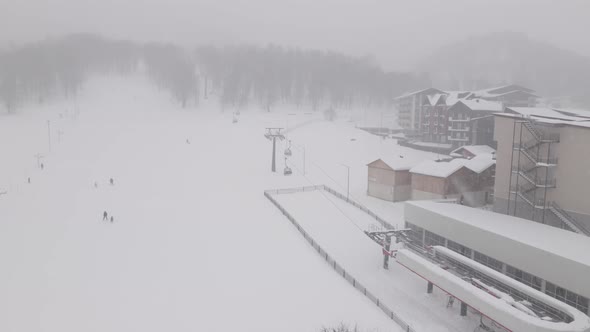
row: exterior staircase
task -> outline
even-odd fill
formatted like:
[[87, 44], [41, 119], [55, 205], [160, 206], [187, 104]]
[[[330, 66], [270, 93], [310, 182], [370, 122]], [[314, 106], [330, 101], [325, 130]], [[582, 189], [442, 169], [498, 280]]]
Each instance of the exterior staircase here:
[[[531, 121], [524, 121], [521, 130], [525, 130], [529, 132], [529, 140], [514, 143], [513, 150], [519, 152], [518, 164], [512, 167], [512, 173], [517, 175], [517, 185], [511, 185], [511, 193], [515, 195], [532, 207], [536, 209], [548, 209], [545, 199], [545, 192], [538, 194], [537, 189], [546, 191], [547, 189], [556, 187], [555, 179], [539, 176], [535, 170], [541, 167], [552, 167], [557, 165], [557, 159], [546, 156], [541, 156], [539, 152], [542, 145], [546, 143], [554, 143], [559, 141], [559, 137], [554, 135], [542, 133]], [[523, 179], [522, 183], [518, 183], [518, 178]], [[520, 155], [526, 157], [521, 159]], [[548, 175], [547, 170], [544, 174]]]
[[560, 220], [566, 225], [574, 232], [588, 236], [590, 236], [590, 231], [584, 225], [580, 223], [574, 218], [569, 215], [565, 210], [561, 209], [557, 203], [553, 202], [549, 206], [549, 210]]
[[[540, 156], [540, 151], [547, 151], [551, 148], [541, 149], [543, 144], [559, 143], [559, 136], [548, 133], [543, 133], [532, 121], [528, 120], [522, 122], [521, 132], [525, 127], [532, 138], [525, 142], [521, 141], [513, 144], [513, 151], [518, 151], [519, 154], [518, 163], [512, 166], [512, 173], [517, 175], [516, 185], [511, 183], [510, 192], [527, 204], [535, 209], [549, 210], [553, 214], [565, 225], [574, 232], [590, 237], [590, 227], [586, 226], [578, 221], [561, 208], [557, 203], [553, 202], [549, 203], [545, 201], [546, 193], [547, 189], [556, 187], [556, 183], [555, 179], [547, 178], [548, 170], [545, 171], [545, 177], [539, 175], [535, 170], [541, 167], [549, 168], [557, 165], [557, 158], [552, 158], [548, 155], [546, 156]], [[537, 195], [537, 190], [541, 190], [542, 195]], [[524, 180], [519, 183], [518, 178]]]

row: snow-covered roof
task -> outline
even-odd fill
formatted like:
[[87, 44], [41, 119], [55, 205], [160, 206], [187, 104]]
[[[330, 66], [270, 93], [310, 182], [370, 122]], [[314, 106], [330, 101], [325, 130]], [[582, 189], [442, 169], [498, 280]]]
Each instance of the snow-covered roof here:
[[509, 95], [515, 93], [522, 93], [537, 97], [539, 97], [533, 94], [534, 90], [529, 89], [518, 85], [505, 85], [496, 87], [472, 91], [445, 91], [434, 88], [429, 88], [405, 93], [393, 99], [395, 100], [400, 99], [418, 94], [427, 94], [430, 105], [436, 105], [441, 97], [442, 96], [446, 96], [446, 106], [453, 106], [457, 101], [469, 98], [491, 98]]
[[453, 174], [462, 168], [465, 167], [478, 174], [486, 170], [490, 167], [495, 164], [492, 154], [482, 154], [471, 159], [457, 158], [447, 161], [425, 161], [409, 169], [411, 173], [431, 176], [435, 177], [446, 178]]
[[482, 111], [499, 112], [503, 112], [503, 107], [501, 103], [482, 99], [462, 99], [458, 101], [463, 104], [469, 108], [474, 111]]
[[515, 84], [508, 84], [510, 85], [505, 85], [489, 88], [482, 90], [487, 92], [490, 93], [500, 94], [504, 92], [504, 93], [510, 91], [519, 91], [530, 92], [534, 92], [534, 90]]
[[[580, 275], [590, 275], [590, 240], [586, 236], [537, 222], [480, 209], [467, 207], [459, 204], [439, 203], [427, 201], [406, 202], [405, 216], [406, 220], [452, 240], [504, 262], [520, 268], [552, 282], [562, 282], [566, 279], [571, 290], [590, 296], [590, 288], [586, 278], [580, 278]], [[432, 214], [442, 216], [436, 219]]]
[[590, 118], [590, 111], [588, 110], [581, 109], [563, 108], [554, 108], [554, 110], [563, 114], [570, 116], [586, 118]]
[[537, 97], [537, 96], [532, 93], [535, 91], [518, 85], [510, 84], [512, 85], [507, 85], [496, 87], [484, 89], [473, 91], [472, 96], [476, 97], [491, 98], [496, 97], [503, 96], [515, 93], [522, 93]]
[[410, 173], [417, 174], [426, 175], [435, 177], [446, 178], [460, 169], [464, 166], [464, 161], [467, 159], [461, 159], [459, 158], [446, 162], [426, 161], [415, 166], [410, 169]]
[[486, 153], [477, 155], [471, 159], [467, 160], [465, 163], [465, 167], [479, 174], [486, 170], [495, 164], [497, 162], [493, 158], [493, 154], [489, 153]]
[[[525, 117], [535, 121], [535, 122], [548, 124], [573, 126], [577, 127], [590, 128], [590, 119], [580, 118], [575, 118], [569, 117], [569, 120], [554, 118], [545, 117], [537, 116], [531, 116], [529, 115]], [[495, 115], [497, 116], [514, 118], [518, 119], [522, 119], [524, 115], [523, 114], [505, 113], [496, 113]], [[562, 117], [566, 117], [565, 115]]]
[[487, 145], [467, 145], [458, 148], [452, 151], [450, 155], [457, 154], [461, 154], [462, 149], [463, 150], [467, 151], [476, 156], [482, 154], [491, 154], [495, 153], [495, 149], [494, 149]]
[[429, 95], [427, 96], [428, 100], [430, 104], [430, 105], [434, 106], [438, 104], [440, 100], [443, 95], [444, 94], [439, 93], [435, 93], [437, 94]]
[[536, 117], [554, 119], [558, 120], [573, 121], [588, 121], [588, 118], [567, 115], [554, 109], [545, 107], [508, 107], [507, 110], [520, 115], [531, 117]]
[[550, 108], [544, 107], [509, 107], [508, 109], [515, 113], [527, 116], [538, 116], [559, 119], [565, 115], [554, 110]]
[[395, 100], [400, 99], [414, 95], [428, 92], [432, 91], [434, 93], [444, 93], [444, 91], [439, 90], [435, 88], [428, 88], [420, 90], [405, 93], [393, 99]]
[[590, 266], [590, 242], [588, 237], [579, 234], [525, 219], [515, 217], [475, 208], [472, 208], [457, 204], [452, 204], [428, 202], [421, 202], [409, 202], [409, 204], [413, 204], [430, 209], [438, 213], [452, 218], [466, 224], [470, 224], [486, 230], [490, 232], [502, 235], [518, 242], [522, 242], [540, 249], [546, 250], [580, 262]]
[[458, 101], [463, 99], [467, 97], [470, 93], [471, 92], [465, 91], [447, 91], [448, 94], [445, 101], [447, 106], [451, 106], [457, 103]]
[[506, 93], [492, 94], [488, 94], [488, 96], [489, 98], [506, 96], [509, 95], [517, 93], [519, 93], [531, 96], [532, 97], [538, 97], [536, 98], [540, 97], [530, 92], [519, 90], [513, 90], [515, 91], [504, 92]]
[[397, 156], [387, 155], [389, 156], [383, 156], [371, 162], [370, 164], [378, 160], [382, 161], [389, 166], [392, 170], [397, 171], [405, 171], [409, 170], [413, 167], [420, 163], [424, 162], [424, 159], [419, 159], [401, 155]]

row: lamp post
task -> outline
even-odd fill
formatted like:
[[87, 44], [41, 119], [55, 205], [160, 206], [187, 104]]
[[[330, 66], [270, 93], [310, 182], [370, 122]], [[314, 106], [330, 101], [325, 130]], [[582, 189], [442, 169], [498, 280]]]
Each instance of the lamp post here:
[[305, 146], [303, 146], [303, 173], [304, 177], [306, 173], [306, 153]]
[[350, 166], [343, 164], [339, 164], [342, 166], [347, 168], [347, 200], [349, 200], [350, 186]]
[[49, 150], [51, 153], [51, 135], [50, 120], [47, 120], [48, 136], [48, 144]]

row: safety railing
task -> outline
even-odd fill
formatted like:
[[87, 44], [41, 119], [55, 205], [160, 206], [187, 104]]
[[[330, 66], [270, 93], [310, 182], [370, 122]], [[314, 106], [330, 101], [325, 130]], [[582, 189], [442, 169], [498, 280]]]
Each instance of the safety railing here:
[[356, 289], [371, 301], [392, 320], [400, 326], [407, 332], [417, 332], [412, 327], [381, 301], [381, 299], [372, 293], [360, 282], [322, 248], [319, 244], [299, 223], [272, 195], [288, 194], [311, 191], [323, 190], [337, 197], [346, 201], [356, 207], [366, 212], [373, 217], [385, 227], [394, 228], [390, 224], [362, 205], [351, 200], [340, 193], [324, 185], [312, 186], [294, 188], [270, 190], [267, 190], [263, 193], [296, 228], [304, 238], [317, 252], [333, 270], [346, 280]]

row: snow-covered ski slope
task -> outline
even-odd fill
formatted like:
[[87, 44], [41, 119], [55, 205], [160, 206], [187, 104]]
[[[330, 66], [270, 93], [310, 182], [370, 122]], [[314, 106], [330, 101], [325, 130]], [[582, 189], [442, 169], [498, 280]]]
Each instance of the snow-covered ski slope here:
[[[243, 111], [237, 124], [232, 124], [230, 111], [220, 112], [216, 105], [204, 105], [197, 111], [180, 110], [164, 94], [140, 78], [92, 80], [75, 102], [53, 101], [46, 105], [30, 105], [18, 115], [0, 115], [0, 186], [8, 192], [0, 197], [0, 331], [13, 332], [32, 331], [316, 331], [324, 325], [337, 325], [340, 321], [371, 331], [397, 331], [398, 327], [369, 301], [334, 274], [263, 196], [263, 189], [308, 184], [308, 180], [296, 174], [289, 178], [270, 173], [270, 144], [263, 136], [265, 125], [284, 125], [285, 115]], [[346, 137], [349, 132], [358, 133], [347, 125], [325, 124], [332, 133]], [[324, 137], [320, 122], [294, 131], [292, 135], [305, 128], [318, 139]], [[310, 145], [308, 160], [328, 153]], [[310, 169], [308, 176], [318, 181], [327, 181], [322, 172]], [[362, 133], [360, 139], [367, 147], [377, 142], [375, 137]], [[46, 120], [50, 120], [52, 151], [48, 151]], [[114, 216], [114, 223], [102, 221], [103, 210]], [[44, 169], [38, 168], [35, 156], [40, 153]], [[330, 163], [347, 162], [336, 156]], [[355, 169], [364, 167], [360, 156]], [[112, 176], [115, 186], [107, 184]], [[322, 165], [330, 164], [326, 156]], [[302, 122], [307, 115], [298, 115]]]

